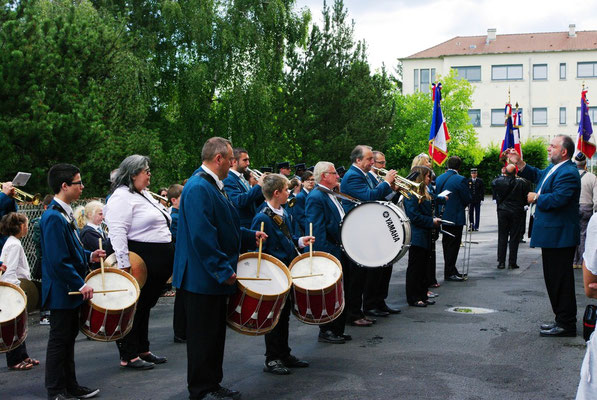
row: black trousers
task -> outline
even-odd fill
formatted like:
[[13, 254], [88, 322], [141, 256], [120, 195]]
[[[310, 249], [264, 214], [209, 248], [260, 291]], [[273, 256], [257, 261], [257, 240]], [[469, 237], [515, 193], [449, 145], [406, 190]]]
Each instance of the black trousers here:
[[226, 318], [228, 295], [210, 295], [198, 294], [179, 289], [185, 304], [185, 309], [194, 311], [186, 313], [187, 325], [187, 356], [188, 360], [187, 373], [187, 381], [190, 399], [199, 399], [208, 393], [219, 389], [224, 374], [222, 369], [226, 334]]
[[379, 309], [383, 309], [386, 304], [385, 301], [389, 292], [389, 286], [393, 269], [393, 265], [382, 267], [372, 268], [367, 273], [363, 297], [363, 310]]
[[557, 325], [566, 329], [576, 330], [576, 317], [577, 311], [573, 267], [573, 260], [575, 247], [569, 247], [565, 248], [542, 248], [542, 258], [545, 283]]
[[509, 243], [509, 250], [508, 265], [515, 265], [517, 262], [517, 254], [520, 241], [522, 237], [525, 222], [524, 219], [524, 213], [515, 213], [508, 211], [498, 210], [497, 215], [498, 213], [498, 263], [505, 264], [507, 247]]
[[458, 273], [456, 266], [459, 251], [462, 238], [462, 232], [463, 226], [455, 226], [443, 225], [441, 229], [454, 235], [454, 237], [444, 234], [442, 237], [442, 243], [444, 255], [444, 278], [447, 278]]
[[27, 352], [25, 340], [23, 343], [14, 349], [6, 353], [7, 366], [10, 367], [15, 366], [29, 357]]
[[351, 261], [348, 264], [350, 278], [347, 285], [345, 284], [345, 288], [347, 287], [346, 296], [347, 318], [349, 321], [353, 321], [364, 318], [363, 307], [363, 296], [368, 275], [369, 275], [372, 269], [368, 267], [361, 267]]
[[427, 264], [426, 273], [426, 284], [428, 288], [433, 285], [437, 284], [436, 273], [436, 242], [432, 241], [430, 250], [429, 255], [429, 260]]
[[289, 295], [281, 312], [279, 319], [274, 329], [265, 335], [265, 340], [266, 350], [265, 354], [267, 362], [278, 359], [281, 360], [285, 359], [291, 354], [291, 349], [288, 344], [289, 342], [289, 319], [292, 303]]
[[469, 204], [469, 227], [476, 229], [480, 228], [479, 227], [480, 217], [480, 212], [481, 202], [476, 202], [478, 203], [473, 203]]
[[173, 326], [174, 336], [175, 336], [181, 339], [186, 339], [186, 312], [185, 305], [181, 292], [177, 289], [174, 303], [173, 318]]
[[347, 292], [350, 283], [353, 278], [351, 274], [351, 269], [350, 265], [353, 262], [342, 252], [342, 256], [339, 261], [340, 261], [342, 266], [343, 280], [343, 286], [345, 302], [345, 306], [343, 310], [339, 316], [334, 320], [330, 322], [325, 324], [319, 325], [320, 332], [331, 331], [334, 335], [340, 336], [344, 334], [346, 321], [348, 317], [348, 296]]
[[411, 305], [419, 301], [425, 301], [428, 299], [427, 294], [428, 282], [426, 277], [427, 265], [430, 259], [430, 249], [426, 249], [418, 246], [410, 246], [409, 253], [408, 264], [406, 274], [406, 295], [408, 304]]
[[47, 348], [45, 378], [45, 386], [49, 397], [59, 394], [64, 394], [66, 390], [71, 390], [78, 387], [75, 371], [74, 353], [75, 339], [79, 330], [79, 307], [72, 309], [51, 309], [50, 328], [48, 343]]
[[172, 273], [174, 254], [174, 247], [172, 243], [145, 243], [130, 241], [128, 243], [129, 250], [135, 252], [145, 261], [147, 269], [147, 280], [141, 291], [134, 318], [132, 328], [126, 336], [116, 342], [119, 350], [121, 360], [125, 361], [129, 361], [137, 357], [141, 354], [149, 351], [150, 345], [148, 334], [148, 328], [151, 308], [155, 306], [161, 294], [164, 285]]

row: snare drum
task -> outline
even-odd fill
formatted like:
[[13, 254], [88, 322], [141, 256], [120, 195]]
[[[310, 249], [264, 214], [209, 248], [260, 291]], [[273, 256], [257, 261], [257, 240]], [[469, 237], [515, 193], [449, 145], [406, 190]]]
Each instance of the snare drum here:
[[409, 219], [403, 209], [389, 202], [380, 202], [368, 202], [360, 204], [347, 213], [341, 223], [341, 246], [351, 260], [360, 266], [367, 267], [377, 267], [390, 265], [397, 261], [406, 254], [410, 245], [411, 231]]
[[333, 321], [341, 314], [344, 308], [343, 279], [341, 262], [331, 254], [315, 250], [311, 261], [309, 253], [302, 254], [294, 259], [289, 267], [293, 281], [291, 295], [294, 301], [293, 314], [302, 322], [308, 324], [319, 325]]
[[[137, 281], [140, 288], [144, 288], [143, 287], [147, 279], [147, 269], [146, 265], [144, 261], [137, 253], [130, 251], [129, 254], [130, 269], [130, 273]], [[119, 269], [118, 264], [115, 253], [113, 253], [105, 259], [104, 264], [107, 267]]]
[[[237, 279], [237, 291], [229, 298], [227, 316], [227, 323], [231, 328], [240, 333], [248, 335], [261, 335], [272, 331], [279, 319], [281, 311], [284, 305], [292, 283], [288, 269], [279, 259], [267, 254], [262, 254], [259, 278], [272, 279], [259, 281]], [[245, 253], [240, 256], [237, 265], [237, 277], [256, 277], [258, 253]]]
[[[105, 268], [104, 278], [106, 290], [127, 289], [126, 291], [100, 294], [94, 293], [93, 298], [82, 304], [80, 312], [80, 329], [85, 335], [94, 340], [107, 342], [122, 339], [131, 329], [140, 292], [139, 286], [134, 277], [122, 270], [113, 268]], [[92, 287], [94, 291], [103, 290], [101, 269], [95, 269], [85, 279], [86, 284]]]
[[23, 290], [17, 286], [8, 282], [0, 281], [0, 353], [8, 352], [16, 348], [23, 343], [27, 335], [27, 298]]

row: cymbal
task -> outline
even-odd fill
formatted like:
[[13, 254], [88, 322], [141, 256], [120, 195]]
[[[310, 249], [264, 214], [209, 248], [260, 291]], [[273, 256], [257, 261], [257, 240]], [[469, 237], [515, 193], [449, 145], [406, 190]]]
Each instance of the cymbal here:
[[[129, 261], [131, 265], [130, 273], [137, 281], [139, 285], [139, 288], [142, 288], [146, 282], [147, 278], [147, 269], [146, 265], [144, 261], [137, 253], [130, 251], [129, 254]], [[114, 253], [105, 259], [104, 264], [105, 267], [119, 268], [115, 253]]]

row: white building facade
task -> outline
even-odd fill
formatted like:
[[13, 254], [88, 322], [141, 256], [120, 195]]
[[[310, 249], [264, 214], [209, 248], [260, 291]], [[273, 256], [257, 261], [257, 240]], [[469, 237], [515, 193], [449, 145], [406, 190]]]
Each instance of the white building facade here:
[[[455, 69], [462, 79], [468, 79], [475, 88], [472, 98], [473, 104], [469, 112], [481, 145], [500, 144], [504, 137], [505, 104], [508, 100], [508, 90], [513, 108], [517, 102], [522, 111], [521, 140], [524, 141], [530, 137], [541, 137], [547, 140], [558, 134], [577, 135], [581, 93], [583, 82], [588, 90], [588, 100], [597, 105], [597, 31], [576, 32], [573, 24], [567, 32], [502, 35], [496, 35], [495, 29], [490, 29], [487, 36], [458, 37], [403, 59], [403, 93], [410, 94], [418, 91], [430, 92], [430, 86], [438, 75], [448, 75], [451, 69]], [[597, 107], [589, 107], [592, 124], [597, 123]]]

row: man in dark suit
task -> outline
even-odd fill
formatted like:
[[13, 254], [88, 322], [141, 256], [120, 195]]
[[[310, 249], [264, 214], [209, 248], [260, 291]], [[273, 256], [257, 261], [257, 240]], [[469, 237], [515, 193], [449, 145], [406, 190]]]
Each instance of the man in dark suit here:
[[191, 399], [240, 399], [240, 393], [220, 386], [223, 376], [222, 366], [223, 362], [226, 331], [227, 300], [229, 295], [235, 292], [236, 272], [241, 245], [254, 248], [256, 238], [266, 238], [265, 234], [241, 228], [239, 215], [235, 207], [229, 200], [222, 181], [227, 177], [233, 158], [233, 152], [229, 140], [213, 136], [204, 143], [201, 156], [203, 162], [184, 186], [179, 209], [179, 219], [173, 276], [173, 286], [179, 289], [177, 295], [182, 295], [187, 313], [187, 353], [188, 359], [187, 382]]
[[[344, 210], [336, 197], [328, 192], [335, 190], [338, 185], [338, 176], [333, 164], [329, 162], [319, 161], [314, 168], [314, 177], [317, 184], [307, 197], [305, 213], [306, 217], [306, 230], [309, 230], [308, 224], [313, 223], [313, 235], [316, 239], [312, 246], [314, 250], [329, 253], [336, 257], [342, 263], [343, 281], [345, 293], [351, 278], [348, 266], [349, 262], [340, 246], [340, 224], [345, 214]], [[347, 309], [345, 308], [339, 317], [333, 321], [319, 326], [320, 330], [318, 341], [325, 343], [341, 344], [353, 338], [349, 335], [344, 334]]]
[[444, 234], [442, 238], [442, 244], [444, 255], [444, 279], [448, 281], [464, 281], [456, 268], [456, 264], [461, 243], [463, 226], [466, 224], [465, 213], [465, 209], [471, 202], [471, 196], [467, 183], [467, 179], [460, 175], [459, 172], [462, 162], [460, 158], [456, 156], [451, 156], [447, 161], [448, 171], [436, 178], [436, 191], [438, 195], [446, 190], [450, 191], [449, 197], [443, 209], [442, 219], [453, 222], [455, 225], [443, 225], [442, 229], [454, 236]]
[[471, 202], [469, 205], [469, 230], [474, 231], [478, 231], [480, 218], [480, 210], [481, 204], [484, 199], [484, 193], [485, 189], [483, 180], [480, 178], [478, 178], [478, 172], [477, 168], [471, 168], [471, 178], [468, 179], [468, 184], [471, 196]]
[[309, 226], [306, 222], [305, 213], [306, 198], [307, 200], [308, 195], [313, 189], [315, 185], [315, 180], [312, 171], [304, 171], [302, 177], [302, 187], [299, 193], [295, 197], [294, 206], [290, 208], [293, 218], [297, 223], [299, 230], [297, 233], [303, 234], [308, 233], [308, 231], [304, 232], [305, 226]]
[[[80, 240], [70, 204], [79, 198], [84, 187], [82, 183], [79, 168], [69, 164], [56, 164], [49, 170], [48, 182], [55, 195], [47, 211], [43, 214], [40, 224], [41, 228], [42, 264], [42, 306], [51, 311], [50, 328], [47, 350], [45, 384], [49, 399], [90, 398], [99, 393], [99, 389], [91, 389], [79, 385], [75, 374], [74, 351], [75, 339], [79, 330], [79, 306], [93, 297], [93, 288], [85, 284], [84, 278], [88, 270], [88, 262], [98, 262], [101, 257], [105, 257], [105, 251], [97, 250], [92, 253], [84, 249]], [[80, 291], [81, 295], [69, 296], [68, 291]]]
[[[376, 180], [369, 174], [374, 163], [374, 158], [371, 146], [357, 145], [351, 153], [352, 165], [342, 180], [342, 192], [363, 201], [384, 200], [386, 196], [392, 193], [394, 181], [396, 174], [395, 170], [390, 170], [386, 175], [383, 182], [378, 184]], [[354, 263], [350, 263], [350, 273], [352, 277], [347, 293], [348, 318], [352, 325], [359, 326], [370, 326], [373, 320], [365, 316], [363, 309], [363, 294], [368, 275], [372, 273], [379, 278], [379, 273], [368, 268], [358, 266]], [[346, 213], [355, 207], [354, 203], [343, 200], [343, 206]], [[387, 316], [390, 312], [383, 310], [377, 310], [376, 314], [380, 316]]]
[[[11, 212], [17, 212], [18, 208], [16, 201], [14, 198], [15, 194], [15, 189], [12, 184], [12, 182], [6, 182], [2, 184], [2, 190], [0, 193], [0, 219], [5, 215]], [[4, 244], [9, 237], [0, 234], [0, 252]]]
[[230, 200], [237, 209], [241, 222], [241, 227], [249, 228], [253, 218], [258, 210], [264, 202], [264, 198], [262, 192], [262, 185], [263, 179], [259, 177], [257, 185], [251, 187], [243, 175], [250, 165], [250, 159], [247, 150], [240, 148], [235, 148], [233, 151], [234, 157], [232, 166], [229, 171], [227, 177], [223, 180], [226, 192]]
[[550, 165], [543, 170], [527, 165], [513, 148], [508, 153], [508, 160], [519, 168], [519, 175], [537, 184], [537, 192], [528, 192], [527, 200], [534, 208], [530, 247], [541, 247], [545, 283], [555, 317], [555, 322], [541, 325], [540, 336], [576, 336], [576, 315], [577, 311], [573, 267], [575, 248], [580, 242], [579, 201], [581, 187], [580, 178], [576, 166], [571, 160], [575, 147], [572, 139], [564, 135], [558, 135], [551, 140], [548, 150]]

